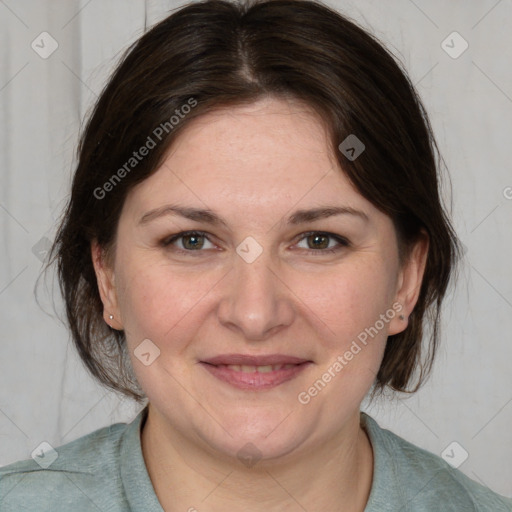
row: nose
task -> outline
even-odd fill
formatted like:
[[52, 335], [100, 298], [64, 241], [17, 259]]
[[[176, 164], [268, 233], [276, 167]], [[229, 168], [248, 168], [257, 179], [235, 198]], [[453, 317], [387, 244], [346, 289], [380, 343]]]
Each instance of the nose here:
[[223, 293], [218, 309], [218, 317], [221, 324], [234, 331], [248, 341], [264, 341], [281, 330], [292, 324], [295, 313], [293, 302], [293, 294], [279, 274], [278, 265], [273, 264], [271, 255], [264, 251], [255, 261], [249, 263], [237, 255], [234, 256], [234, 264], [232, 270], [223, 281]]

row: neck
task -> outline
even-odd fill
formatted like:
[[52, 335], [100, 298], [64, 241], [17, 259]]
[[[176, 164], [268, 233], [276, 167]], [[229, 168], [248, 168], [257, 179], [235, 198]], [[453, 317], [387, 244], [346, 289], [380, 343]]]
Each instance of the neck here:
[[171, 427], [150, 405], [147, 419], [143, 427], [141, 436], [142, 450], [146, 466], [157, 496], [165, 512], [190, 511], [221, 512], [231, 509], [255, 512], [294, 512], [298, 510], [327, 510], [349, 512], [363, 512], [370, 493], [373, 475], [373, 452], [367, 435], [359, 423], [359, 411], [337, 435], [298, 454], [288, 454], [285, 461], [261, 460], [251, 467], [245, 467], [239, 462], [204, 449], [185, 435]]

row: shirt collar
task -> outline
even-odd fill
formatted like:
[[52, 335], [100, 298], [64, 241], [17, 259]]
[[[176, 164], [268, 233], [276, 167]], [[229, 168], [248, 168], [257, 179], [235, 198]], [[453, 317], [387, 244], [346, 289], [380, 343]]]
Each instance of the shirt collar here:
[[141, 441], [141, 430], [147, 416], [148, 410], [147, 405], [127, 427], [122, 435], [120, 445], [120, 471], [125, 494], [131, 510], [137, 512], [143, 510], [146, 512], [164, 512], [159, 502], [155, 492], [146, 467], [142, 452]]
[[373, 455], [373, 474], [371, 490], [364, 512], [381, 512], [385, 510], [390, 510], [390, 506], [400, 504], [402, 507], [398, 510], [406, 510], [404, 497], [400, 491], [400, 483], [397, 476], [396, 462], [391, 455], [393, 448], [388, 446], [388, 442], [383, 431], [376, 421], [367, 414], [361, 411], [360, 418], [361, 426], [368, 435], [372, 447]]

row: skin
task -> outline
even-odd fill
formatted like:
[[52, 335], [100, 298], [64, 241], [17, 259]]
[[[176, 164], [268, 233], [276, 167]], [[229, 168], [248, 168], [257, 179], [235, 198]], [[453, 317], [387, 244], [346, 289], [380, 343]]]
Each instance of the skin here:
[[[426, 238], [420, 239], [403, 266], [399, 263], [396, 233], [392, 221], [355, 190], [334, 160], [322, 122], [305, 105], [289, 100], [267, 98], [251, 105], [215, 111], [192, 121], [170, 149], [162, 166], [127, 195], [118, 226], [115, 255], [109, 265], [100, 247], [93, 241], [91, 248], [107, 323], [125, 331], [135, 373], [149, 400], [149, 415], [141, 436], [144, 459], [157, 496], [166, 512], [243, 510], [272, 512], [336, 510], [363, 511], [370, 492], [373, 472], [373, 453], [368, 437], [359, 424], [361, 402], [372, 385], [383, 356], [387, 336], [403, 331], [418, 297], [428, 246]], [[314, 361], [297, 378], [265, 391], [238, 390], [210, 375], [197, 361], [227, 353], [292, 355]], [[307, 404], [299, 403], [298, 394], [309, 389], [360, 334], [398, 301], [406, 320], [397, 315]], [[212, 210], [225, 219], [227, 226], [217, 226], [168, 214], [140, 225], [142, 215], [169, 203]], [[351, 213], [288, 226], [285, 221], [293, 211], [336, 204], [363, 212], [367, 220]], [[236, 247], [249, 235], [262, 247], [262, 254], [250, 264], [237, 254]], [[147, 367], [133, 353], [143, 339], [150, 339], [161, 351], [159, 356]], [[250, 468], [236, 457], [248, 442], [253, 444], [262, 458]], [[198, 240], [180, 239], [165, 247], [162, 241], [184, 230], [202, 230], [209, 236]], [[334, 237], [316, 240], [303, 234], [309, 231], [327, 232], [349, 239], [350, 246], [340, 245]], [[325, 247], [340, 249], [327, 254]]]

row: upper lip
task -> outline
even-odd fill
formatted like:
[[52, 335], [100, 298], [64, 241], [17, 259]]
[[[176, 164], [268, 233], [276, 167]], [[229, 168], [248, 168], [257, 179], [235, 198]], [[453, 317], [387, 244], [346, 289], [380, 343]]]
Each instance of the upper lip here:
[[242, 354], [223, 354], [225, 355], [220, 355], [201, 361], [213, 365], [235, 365], [260, 366], [286, 364], [299, 364], [309, 362], [309, 360], [293, 356], [278, 354], [273, 354], [257, 356]]

